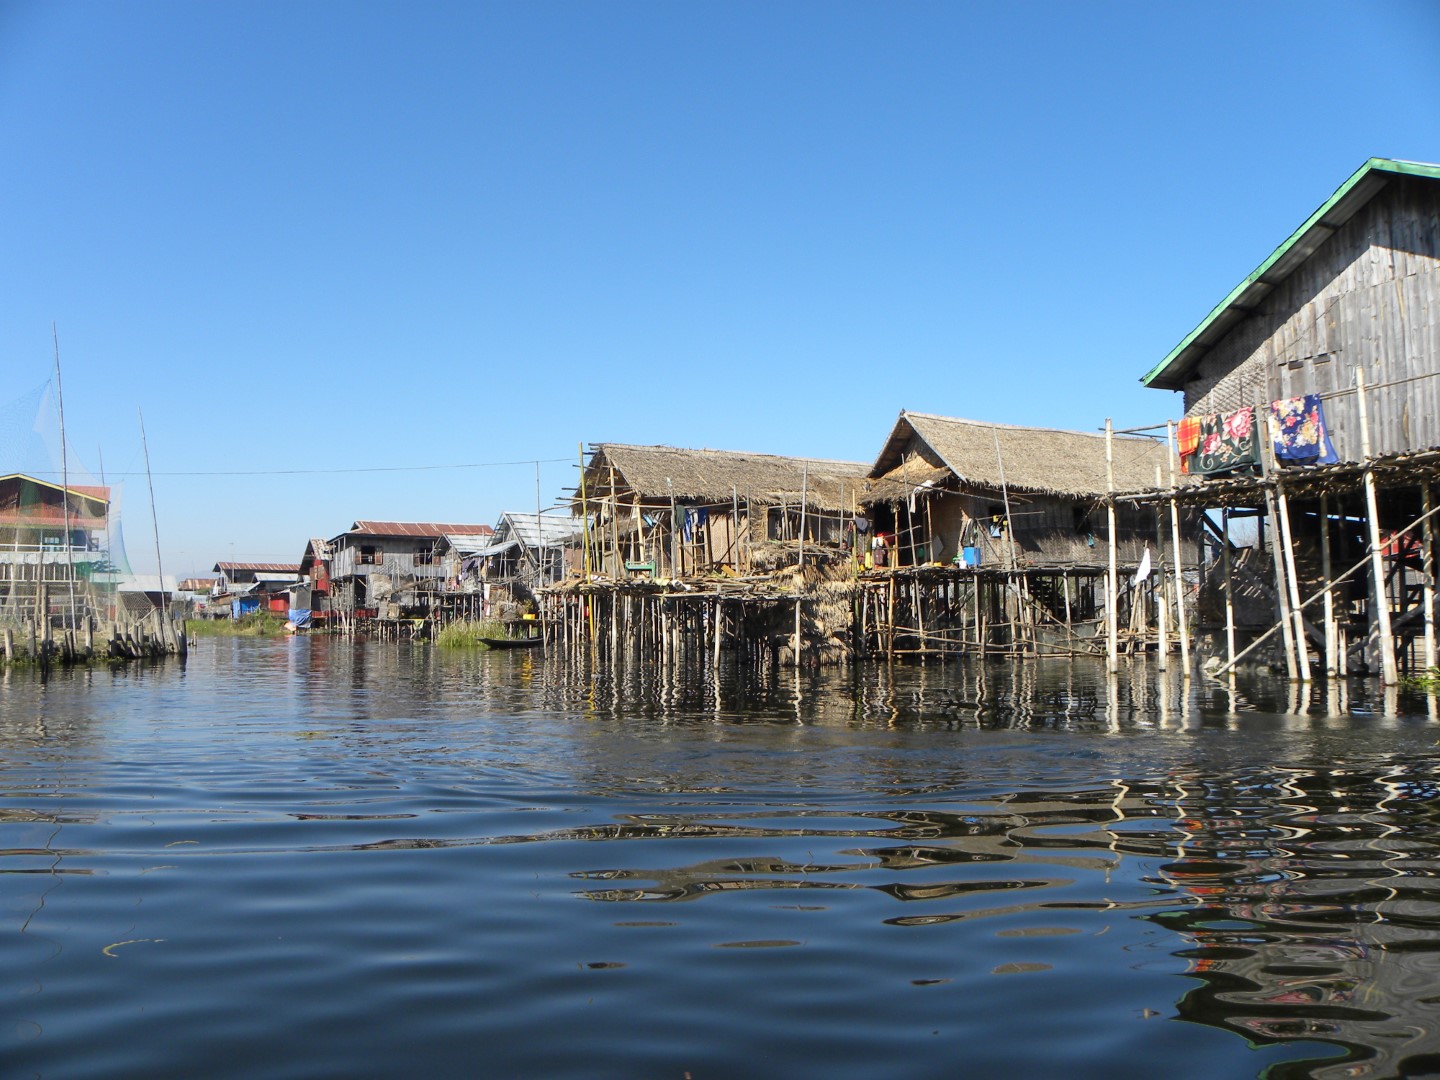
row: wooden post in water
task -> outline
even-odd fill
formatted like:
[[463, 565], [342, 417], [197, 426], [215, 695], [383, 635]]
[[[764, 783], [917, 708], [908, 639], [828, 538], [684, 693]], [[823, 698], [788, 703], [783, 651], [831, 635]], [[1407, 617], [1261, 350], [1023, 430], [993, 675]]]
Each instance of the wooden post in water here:
[[1221, 512], [1222, 518], [1222, 560], [1224, 583], [1225, 620], [1227, 665], [1233, 665], [1236, 658], [1233, 566], [1232, 546], [1230, 538], [1230, 511], [1228, 507], [1223, 507]]
[[[1338, 655], [1338, 639], [1332, 591], [1327, 589], [1324, 596], [1323, 607], [1326, 675], [1333, 677], [1343, 671], [1342, 657]], [[1331, 580], [1332, 570], [1329, 501], [1328, 494], [1322, 494], [1320, 500], [1320, 530], [1322, 578], [1327, 585]]]
[[1433, 499], [1430, 481], [1427, 477], [1422, 484], [1422, 510], [1427, 515], [1423, 524], [1422, 543], [1422, 561], [1423, 569], [1422, 596], [1424, 624], [1424, 660], [1426, 673], [1432, 671], [1437, 665], [1437, 651], [1434, 604], [1435, 600], [1435, 563], [1433, 518], [1428, 516], [1433, 508]]
[[1172, 549], [1174, 576], [1175, 609], [1181, 652], [1183, 679], [1191, 679], [1190, 643], [1184, 595], [1184, 583], [1181, 552], [1181, 535], [1178, 505], [1176, 494], [1177, 484], [1176, 465], [1178, 454], [1174, 422], [1167, 421], [1167, 427], [1170, 451], [1167, 457], [1171, 495], [1169, 502], [1172, 539]]
[[1111, 675], [1118, 673], [1118, 627], [1117, 622], [1118, 586], [1116, 515], [1114, 500], [1113, 425], [1111, 418], [1107, 418], [1105, 425], [1107, 480], [1107, 516], [1109, 553], [1108, 557], [1106, 619], [1107, 643], [1107, 669]]
[[[1157, 508], [1155, 521], [1157, 545], [1155, 568], [1156, 581], [1152, 591], [1156, 598], [1157, 632], [1157, 662], [1159, 670], [1164, 671], [1168, 669], [1168, 605], [1166, 595], [1167, 576], [1164, 554], [1164, 530], [1161, 516]], [[1162, 487], [1161, 469], [1158, 463], [1155, 467], [1155, 484], [1157, 489]]]
[[1392, 633], [1388, 594], [1384, 577], [1383, 552], [1379, 530], [1378, 501], [1371, 458], [1371, 447], [1363, 368], [1356, 366], [1355, 377], [1358, 409], [1364, 467], [1363, 477], [1369, 530], [1372, 592], [1374, 610], [1371, 617], [1378, 630], [1383, 683], [1388, 686], [1398, 684], [1398, 674]]
[[1300, 596], [1287, 498], [1283, 483], [1277, 478], [1276, 488], [1284, 553], [1284, 561], [1289, 593], [1289, 605], [1294, 622], [1294, 633], [1297, 665], [1300, 681], [1308, 683], [1311, 679], [1307, 638]]

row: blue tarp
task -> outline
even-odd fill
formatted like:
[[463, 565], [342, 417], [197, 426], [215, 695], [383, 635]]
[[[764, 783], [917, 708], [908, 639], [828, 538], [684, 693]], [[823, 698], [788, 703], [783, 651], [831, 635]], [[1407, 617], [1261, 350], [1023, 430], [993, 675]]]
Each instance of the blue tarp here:
[[256, 612], [259, 608], [259, 598], [254, 596], [233, 597], [231, 604], [232, 617], [238, 619], [244, 615]]
[[288, 616], [289, 621], [297, 628], [305, 626], [310, 622], [313, 612], [309, 609], [293, 609], [289, 609]]

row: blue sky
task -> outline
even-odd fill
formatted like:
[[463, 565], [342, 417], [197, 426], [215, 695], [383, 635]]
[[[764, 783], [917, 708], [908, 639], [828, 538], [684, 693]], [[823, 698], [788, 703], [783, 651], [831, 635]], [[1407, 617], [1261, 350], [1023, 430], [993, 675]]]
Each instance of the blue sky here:
[[335, 535], [357, 518], [486, 522], [536, 503], [554, 504], [574, 481], [579, 442], [624, 441], [872, 460], [901, 409], [1079, 430], [1157, 422], [1180, 411], [1176, 396], [1140, 387], [1138, 379], [1370, 155], [1440, 162], [1440, 5], [1418, 0], [1347, 3], [589, 3], [69, 2], [0, 3], [0, 246], [0, 421], [51, 376], [57, 326], [72, 463], [123, 483], [127, 544], [136, 569], [154, 569], [138, 414], [143, 409], [166, 572], [202, 572], [219, 559], [298, 560], [307, 537]]

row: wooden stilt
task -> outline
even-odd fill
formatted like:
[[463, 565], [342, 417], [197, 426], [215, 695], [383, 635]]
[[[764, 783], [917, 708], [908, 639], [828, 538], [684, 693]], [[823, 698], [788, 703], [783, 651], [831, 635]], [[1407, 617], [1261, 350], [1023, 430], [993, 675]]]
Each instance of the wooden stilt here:
[[1307, 637], [1304, 622], [1296, 568], [1287, 497], [1283, 483], [1277, 481], [1276, 491], [1283, 548], [1285, 577], [1288, 585], [1288, 603], [1294, 623], [1293, 635], [1298, 673], [1301, 682], [1309, 682], [1311, 677]]
[[[1427, 673], [1435, 669], [1437, 662], [1437, 651], [1435, 617], [1435, 564], [1433, 519], [1427, 517], [1423, 525], [1422, 542], [1422, 560], [1423, 570], [1422, 595], [1424, 626], [1424, 664]], [[1433, 507], [1433, 497], [1430, 483], [1427, 478], [1422, 484], [1422, 508], [1424, 513], [1429, 514]]]
[[1233, 666], [1236, 660], [1236, 633], [1234, 599], [1233, 564], [1232, 547], [1229, 528], [1230, 510], [1226, 507], [1222, 512], [1222, 551], [1224, 582], [1226, 645], [1227, 666]]
[[[1323, 603], [1324, 640], [1326, 675], [1332, 677], [1340, 673], [1342, 657], [1339, 653], [1333, 594], [1327, 590]], [[1320, 522], [1321, 570], [1323, 582], [1329, 584], [1332, 572], [1331, 543], [1331, 533], [1328, 495], [1322, 494], [1320, 500]]]
[[1378, 500], [1371, 458], [1371, 448], [1363, 369], [1358, 366], [1355, 370], [1357, 401], [1364, 467], [1363, 477], [1369, 530], [1373, 606], [1372, 619], [1378, 632], [1383, 684], [1389, 686], [1398, 683], [1398, 677], [1388, 598], [1384, 576], [1383, 552], [1379, 528]]
[[1107, 483], [1108, 497], [1106, 501], [1108, 532], [1108, 557], [1106, 618], [1108, 671], [1112, 674], [1118, 673], [1118, 641], [1117, 608], [1118, 598], [1116, 532], [1116, 514], [1114, 501], [1113, 424], [1111, 419], [1107, 417], [1105, 427], [1106, 447]]
[[1178, 503], [1174, 493], [1177, 485], [1176, 464], [1178, 457], [1175, 428], [1173, 422], [1167, 422], [1168, 437], [1171, 451], [1168, 457], [1169, 481], [1172, 494], [1169, 503], [1172, 540], [1173, 573], [1176, 620], [1180, 644], [1183, 678], [1187, 680], [1191, 677], [1190, 644], [1184, 594], [1184, 582], [1181, 555], [1181, 536]]

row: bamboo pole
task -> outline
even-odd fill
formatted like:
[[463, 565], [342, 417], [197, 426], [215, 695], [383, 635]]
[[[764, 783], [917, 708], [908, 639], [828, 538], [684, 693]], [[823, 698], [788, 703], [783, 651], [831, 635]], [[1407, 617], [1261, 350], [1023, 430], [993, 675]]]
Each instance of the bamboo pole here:
[[1167, 456], [1171, 494], [1170, 503], [1170, 512], [1174, 574], [1175, 609], [1181, 652], [1183, 679], [1191, 679], [1190, 642], [1184, 595], [1184, 582], [1181, 552], [1181, 532], [1179, 518], [1178, 502], [1175, 494], [1177, 486], [1176, 467], [1178, 448], [1174, 423], [1167, 420], [1167, 427], [1170, 452]]
[[[1437, 665], [1437, 650], [1434, 603], [1435, 599], [1435, 565], [1433, 520], [1427, 519], [1424, 524], [1422, 536], [1422, 555], [1423, 569], [1422, 596], [1424, 624], [1424, 659], [1426, 673], [1432, 671]], [[1427, 513], [1432, 509], [1433, 495], [1428, 477], [1422, 484], [1422, 509]]]
[[1300, 681], [1309, 682], [1311, 678], [1306, 631], [1303, 614], [1300, 609], [1300, 597], [1287, 497], [1284, 486], [1277, 478], [1276, 490], [1284, 548], [1284, 560], [1289, 592], [1288, 602], [1294, 622], [1293, 636], [1295, 640], [1296, 658]]
[[[1332, 677], [1342, 672], [1343, 666], [1338, 655], [1338, 636], [1335, 615], [1333, 593], [1326, 591], [1323, 608], [1326, 675]], [[1329, 582], [1332, 571], [1329, 502], [1329, 496], [1323, 493], [1320, 499], [1322, 580]]]
[[[1336, 588], [1370, 563], [1373, 555], [1368, 552], [1365, 556], [1337, 578], [1329, 582], [1300, 605], [1302, 610]], [[1282, 624], [1277, 623], [1254, 641], [1230, 662], [1215, 671], [1215, 678], [1227, 672], [1237, 663], [1280, 629]], [[1406, 535], [1440, 512], [1440, 507], [1436, 507], [1425, 513], [1402, 529], [1393, 534], [1396, 539]]]
[[1380, 640], [1382, 680], [1385, 685], [1396, 685], [1398, 676], [1391, 624], [1388, 595], [1384, 578], [1383, 554], [1379, 529], [1378, 500], [1371, 458], [1371, 446], [1364, 381], [1363, 368], [1356, 366], [1355, 378], [1364, 470], [1363, 476], [1369, 526], [1371, 577], [1375, 611], [1372, 616], [1378, 629]]
[[582, 508], [583, 568], [585, 585], [590, 583], [592, 570], [588, 506], [583, 442], [578, 444], [580, 463], [580, 493]]
[[1116, 607], [1118, 602], [1116, 531], [1116, 516], [1114, 499], [1113, 426], [1111, 418], [1107, 418], [1105, 423], [1107, 482], [1107, 516], [1109, 548], [1107, 578], [1107, 614], [1106, 618], [1108, 671], [1112, 674], [1118, 673], [1118, 632]]
[[[1282, 622], [1282, 637], [1288, 679], [1293, 682], [1300, 678], [1300, 663], [1297, 657], [1299, 651], [1304, 649], [1304, 643], [1294, 638], [1290, 596], [1291, 592], [1283, 549], [1283, 540], [1274, 492], [1268, 487], [1264, 491], [1266, 513], [1270, 529], [1270, 543], [1277, 614]], [[1252, 405], [1251, 435], [1257, 442], [1257, 456], [1262, 480], [1269, 476], [1269, 454], [1259, 445], [1261, 409], [1263, 405], [1258, 402]], [[1268, 437], [1268, 424], [1265, 430]]]
[[1233, 558], [1229, 527], [1230, 517], [1229, 508], [1223, 508], [1222, 513], [1222, 551], [1224, 582], [1226, 641], [1227, 651], [1227, 666], [1233, 666], [1236, 660], [1236, 632], [1234, 598], [1233, 565]]
[[[1151, 588], [1156, 597], [1157, 633], [1157, 664], [1159, 670], [1164, 671], [1168, 669], [1168, 605], [1166, 596], [1167, 576], [1164, 555], [1164, 529], [1161, 517], [1157, 512], [1155, 524], [1157, 544], [1156, 573], [1156, 585]], [[1155, 469], [1155, 483], [1157, 490], [1162, 486], [1161, 469], [1157, 463]]]

